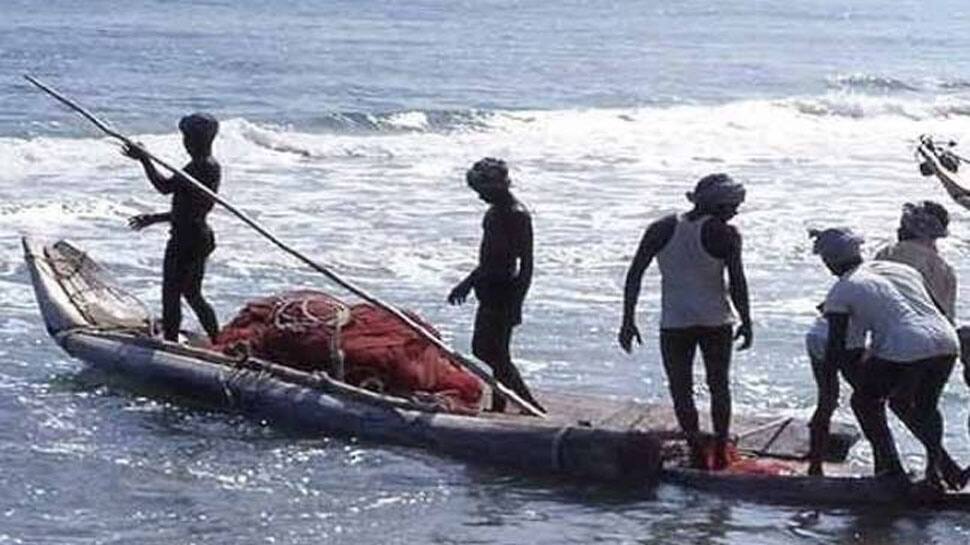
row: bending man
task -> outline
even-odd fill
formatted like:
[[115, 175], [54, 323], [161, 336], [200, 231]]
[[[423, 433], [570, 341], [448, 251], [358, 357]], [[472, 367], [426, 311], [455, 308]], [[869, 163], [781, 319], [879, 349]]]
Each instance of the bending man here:
[[[828, 383], [838, 384], [836, 374], [841, 369], [852, 368], [854, 392], [851, 399], [851, 405], [866, 437], [872, 445], [876, 475], [905, 476], [886, 418], [886, 404], [890, 401], [895, 411], [926, 448], [928, 483], [939, 485], [941, 474], [951, 488], [960, 488], [959, 470], [940, 464], [947, 456], [942, 446], [943, 424], [938, 402], [958, 354], [959, 342], [954, 328], [933, 302], [918, 271], [906, 265], [887, 261], [863, 262], [859, 248], [863, 240], [846, 228], [810, 232], [815, 240], [813, 251], [820, 256], [832, 274], [840, 277], [827, 294], [824, 309], [829, 328], [824, 371], [829, 377]], [[863, 363], [855, 365], [851, 351], [847, 350], [846, 337], [850, 321], [859, 331], [871, 336], [871, 356]]]
[[[919, 271], [929, 294], [938, 308], [953, 323], [955, 311], [956, 278], [952, 268], [938, 253], [934, 240], [947, 236], [948, 212], [940, 205], [929, 200], [915, 204], [905, 203], [897, 232], [898, 241], [879, 250], [874, 259], [893, 261], [908, 265]], [[831, 418], [838, 404], [839, 387], [837, 374], [826, 370], [825, 356], [828, 334], [828, 322], [823, 318], [818, 319], [806, 336], [809, 354], [818, 390], [818, 403], [811, 422], [810, 474], [821, 475], [823, 458], [828, 437]], [[846, 358], [838, 370], [854, 389], [857, 384], [858, 370], [865, 352], [865, 332], [860, 332], [851, 320], [848, 325], [846, 341]], [[944, 473], [952, 474], [956, 465], [945, 452], [941, 463], [946, 469]], [[890, 401], [889, 406], [901, 420], [908, 416], [908, 411], [902, 410], [898, 402]], [[909, 427], [920, 424], [910, 421]]]

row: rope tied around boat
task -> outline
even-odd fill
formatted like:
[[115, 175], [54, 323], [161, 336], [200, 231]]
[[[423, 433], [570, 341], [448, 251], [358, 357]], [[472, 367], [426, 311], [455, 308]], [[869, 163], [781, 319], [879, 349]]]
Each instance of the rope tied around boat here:
[[241, 391], [240, 384], [243, 380], [250, 380], [254, 384], [259, 385], [275, 377], [270, 371], [258, 365], [247, 364], [251, 361], [247, 359], [238, 366], [227, 367], [227, 370], [220, 372], [218, 376], [221, 387], [228, 407], [237, 409], [240, 405], [240, 399], [239, 392]]

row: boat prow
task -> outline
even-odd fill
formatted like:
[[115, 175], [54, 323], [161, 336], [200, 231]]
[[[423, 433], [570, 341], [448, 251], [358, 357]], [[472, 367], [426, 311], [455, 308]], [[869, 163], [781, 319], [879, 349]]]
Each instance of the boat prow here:
[[52, 245], [44, 245], [25, 236], [22, 240], [27, 266], [40, 310], [49, 334], [56, 339], [60, 333], [78, 328], [103, 329], [113, 328], [148, 333], [152, 324], [151, 315], [140, 301], [120, 288], [107, 271], [83, 252], [67, 241], [59, 241]]

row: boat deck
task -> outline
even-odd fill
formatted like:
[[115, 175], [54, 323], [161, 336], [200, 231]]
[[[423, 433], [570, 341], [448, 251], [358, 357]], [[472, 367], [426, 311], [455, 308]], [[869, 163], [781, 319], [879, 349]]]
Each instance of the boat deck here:
[[[646, 403], [641, 401], [561, 392], [537, 391], [537, 398], [547, 408], [550, 424], [580, 426], [621, 431], [636, 431], [652, 433], [669, 440], [677, 440], [681, 435], [671, 406]], [[793, 416], [780, 416], [776, 414], [749, 414], [743, 413], [733, 415], [732, 432], [737, 438], [739, 450], [755, 454], [793, 460], [803, 459], [807, 455], [809, 434], [806, 420]], [[849, 448], [861, 438], [855, 427], [845, 423], [833, 423], [828, 460], [834, 462], [845, 461]], [[482, 416], [489, 419], [518, 420], [529, 417], [511, 413], [500, 413], [483, 412]], [[710, 430], [709, 417], [702, 410], [700, 417], [701, 430]]]

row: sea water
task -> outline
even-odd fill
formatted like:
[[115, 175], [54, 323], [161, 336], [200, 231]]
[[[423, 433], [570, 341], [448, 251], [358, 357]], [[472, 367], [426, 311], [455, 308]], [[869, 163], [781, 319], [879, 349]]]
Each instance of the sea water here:
[[[122, 284], [158, 310], [164, 227], [130, 232], [126, 218], [168, 206], [115, 144], [19, 78], [28, 72], [62, 89], [167, 159], [186, 161], [175, 126], [181, 114], [207, 110], [223, 121], [214, 152], [224, 168], [223, 195], [297, 248], [383, 298], [427, 316], [457, 348], [468, 350], [474, 301], [458, 309], [444, 303], [449, 289], [474, 267], [484, 205], [464, 186], [463, 171], [483, 155], [506, 158], [516, 191], [534, 214], [536, 272], [513, 353], [528, 382], [538, 388], [661, 401], [667, 398], [657, 343], [659, 284], [655, 267], [647, 273], [637, 315], [645, 343], [629, 357], [616, 346], [625, 270], [648, 222], [687, 207], [684, 194], [701, 175], [724, 170], [746, 183], [749, 197], [734, 222], [742, 233], [756, 338], [752, 350], [735, 355], [731, 382], [737, 410], [808, 416], [816, 395], [802, 339], [832, 278], [811, 253], [806, 228], [845, 224], [866, 234], [868, 252], [892, 240], [903, 202], [934, 198], [952, 210], [951, 236], [939, 245], [962, 281], [970, 277], [970, 212], [952, 203], [933, 180], [919, 177], [912, 151], [920, 133], [961, 140], [970, 134], [970, 9], [962, 2], [542, 1], [190, 1], [2, 0], [0, 23], [0, 543], [913, 543], [965, 543], [970, 536], [966, 515], [768, 506], [664, 485], [650, 498], [601, 488], [520, 477], [414, 450], [337, 438], [300, 437], [242, 418], [177, 406], [104, 386], [58, 348], [43, 329], [22, 257], [19, 236], [71, 239], [112, 270]], [[335, 288], [222, 211], [211, 215], [219, 246], [209, 263], [204, 290], [225, 322], [248, 299], [295, 287]], [[958, 367], [942, 399], [948, 446], [958, 460], [970, 464], [967, 416], [968, 392]], [[910, 468], [922, 467], [922, 449], [897, 427], [897, 438]], [[966, 282], [957, 295], [960, 322], [970, 317]], [[871, 460], [862, 444], [851, 455], [862, 471]], [[706, 409], [706, 393], [699, 373], [697, 393]], [[185, 326], [199, 328], [188, 311]]]

